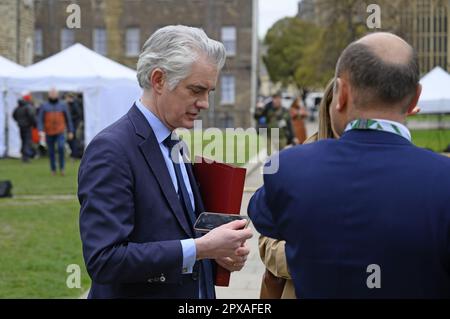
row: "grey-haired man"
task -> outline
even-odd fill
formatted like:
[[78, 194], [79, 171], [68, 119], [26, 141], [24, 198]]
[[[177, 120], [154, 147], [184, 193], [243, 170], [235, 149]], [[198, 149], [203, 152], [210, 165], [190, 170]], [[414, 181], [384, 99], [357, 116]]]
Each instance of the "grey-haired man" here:
[[86, 150], [79, 171], [80, 228], [86, 265], [92, 280], [90, 298], [215, 298], [213, 279], [214, 260], [231, 271], [241, 270], [250, 251], [242, 244], [253, 235], [250, 229], [241, 229], [245, 221], [236, 221], [217, 228], [202, 237], [197, 238], [193, 229], [193, 222], [198, 214], [203, 211], [203, 205], [191, 166], [183, 161], [180, 152], [171, 152], [174, 145], [172, 131], [177, 128], [191, 128], [200, 111], [208, 108], [208, 95], [215, 88], [219, 71], [225, 63], [225, 51], [222, 44], [211, 39], [200, 29], [183, 26], [168, 26], [156, 31], [145, 43], [137, 65], [137, 76], [144, 93], [126, 115], [97, 135]]

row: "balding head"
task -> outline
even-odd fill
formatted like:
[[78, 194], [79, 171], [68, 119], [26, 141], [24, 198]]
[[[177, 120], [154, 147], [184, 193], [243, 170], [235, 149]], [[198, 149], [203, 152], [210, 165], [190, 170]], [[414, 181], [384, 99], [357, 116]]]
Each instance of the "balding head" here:
[[416, 54], [411, 46], [398, 36], [388, 33], [379, 32], [370, 34], [351, 44], [344, 50], [339, 59], [336, 70], [336, 77], [346, 78], [351, 86], [352, 95], [355, 108], [361, 109], [378, 107], [379, 108], [394, 107], [399, 109], [400, 111], [405, 112], [416, 94], [419, 78], [419, 68]]
[[48, 93], [49, 98], [53, 99], [57, 99], [59, 97], [59, 93], [55, 88], [51, 88]]
[[372, 52], [375, 55], [385, 63], [400, 64], [407, 64], [411, 60], [414, 53], [412, 47], [405, 41], [401, 38], [393, 34], [384, 32], [379, 32], [377, 33], [373, 33], [365, 36], [356, 42], [367, 46]]

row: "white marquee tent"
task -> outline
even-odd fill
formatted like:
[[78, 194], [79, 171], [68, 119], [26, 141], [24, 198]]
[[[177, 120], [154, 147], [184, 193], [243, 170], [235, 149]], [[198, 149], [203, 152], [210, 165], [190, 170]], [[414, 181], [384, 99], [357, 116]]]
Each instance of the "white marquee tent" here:
[[4, 156], [6, 149], [6, 145], [5, 116], [7, 111], [6, 106], [6, 94], [7, 90], [6, 83], [8, 78], [15, 75], [23, 69], [23, 67], [1, 56], [0, 57], [0, 157]]
[[[60, 91], [74, 91], [83, 93], [85, 142], [86, 146], [97, 133], [126, 113], [136, 99], [140, 96], [141, 90], [138, 84], [135, 71], [100, 55], [80, 44], [76, 44], [46, 59], [26, 68], [16, 76], [7, 82], [9, 93], [16, 99], [20, 97], [20, 93], [24, 91], [47, 91], [54, 87]], [[16, 157], [20, 155], [20, 140], [17, 127], [9, 111], [9, 124], [10, 129], [8, 155]]]
[[418, 103], [418, 105], [421, 109], [420, 114], [427, 114], [436, 113], [434, 114], [450, 113], [450, 74], [448, 73], [440, 67], [436, 67], [425, 75], [420, 81], [422, 85], [422, 93]]

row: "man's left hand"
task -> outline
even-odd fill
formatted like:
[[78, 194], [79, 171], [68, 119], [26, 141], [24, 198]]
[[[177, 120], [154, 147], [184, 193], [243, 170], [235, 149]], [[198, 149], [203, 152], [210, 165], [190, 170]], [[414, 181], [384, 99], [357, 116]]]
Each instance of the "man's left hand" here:
[[246, 245], [244, 245], [236, 250], [235, 256], [231, 257], [224, 257], [215, 259], [215, 260], [218, 264], [231, 272], [238, 271], [240, 271], [244, 266], [250, 251]]
[[73, 133], [69, 132], [68, 135], [68, 140], [71, 141], [74, 137]]

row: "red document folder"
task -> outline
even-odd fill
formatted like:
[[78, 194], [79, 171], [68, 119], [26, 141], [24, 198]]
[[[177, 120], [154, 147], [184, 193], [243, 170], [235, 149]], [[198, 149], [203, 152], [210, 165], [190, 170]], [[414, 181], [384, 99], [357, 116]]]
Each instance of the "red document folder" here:
[[[194, 166], [194, 172], [200, 191], [205, 208], [207, 212], [234, 214], [239, 214], [242, 201], [245, 179], [246, 169], [218, 162], [214, 162], [211, 160], [197, 157]], [[220, 286], [229, 286], [230, 272], [221, 266], [217, 265], [215, 281], [215, 285]]]

